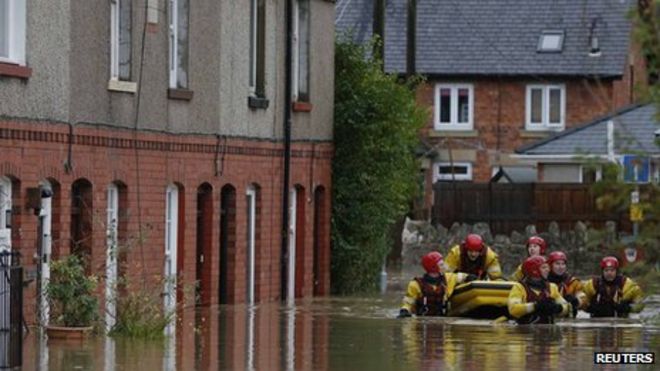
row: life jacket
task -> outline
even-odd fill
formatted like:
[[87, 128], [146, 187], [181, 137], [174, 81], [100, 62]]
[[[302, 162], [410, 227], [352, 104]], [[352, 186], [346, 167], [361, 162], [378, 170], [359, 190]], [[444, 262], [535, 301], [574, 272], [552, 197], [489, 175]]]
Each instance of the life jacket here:
[[416, 308], [417, 315], [436, 316], [440, 316], [445, 314], [445, 304], [446, 280], [444, 275], [441, 276], [436, 280], [431, 281], [431, 279], [425, 275], [423, 278], [416, 277], [415, 280], [419, 285], [423, 294], [416, 302], [415, 308]]
[[550, 272], [548, 276], [548, 281], [555, 283], [558, 287], [560, 294], [563, 296], [567, 295], [566, 291], [570, 284], [576, 280], [575, 277], [566, 273], [560, 276]]
[[592, 278], [592, 282], [596, 295], [594, 304], [603, 308], [600, 316], [612, 317], [616, 316], [615, 304], [618, 304], [623, 294], [623, 288], [626, 282], [627, 278], [621, 275], [617, 275], [615, 279], [611, 283], [607, 282], [602, 277], [596, 277]]
[[467, 249], [461, 247], [460, 252], [460, 258], [461, 266], [457, 271], [464, 273], [477, 275], [478, 279], [485, 279], [486, 275], [485, 262], [488, 251], [488, 247], [485, 247], [479, 257], [475, 260], [470, 260], [467, 253]]
[[[534, 303], [544, 301], [549, 299], [551, 300], [549, 283], [546, 281], [540, 292], [538, 293], [532, 289], [527, 278], [525, 278], [520, 282], [524, 287], [526, 294], [526, 303]], [[520, 317], [517, 321], [518, 324], [554, 324], [554, 316], [540, 315], [537, 313], [533, 312]]]

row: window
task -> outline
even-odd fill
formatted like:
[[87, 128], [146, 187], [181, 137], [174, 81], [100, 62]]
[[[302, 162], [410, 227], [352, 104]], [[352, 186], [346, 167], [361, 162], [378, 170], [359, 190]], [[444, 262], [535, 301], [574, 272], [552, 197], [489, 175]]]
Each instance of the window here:
[[436, 163], [434, 167], [434, 181], [445, 180], [472, 180], [472, 163], [454, 163]]
[[293, 18], [294, 22], [293, 49], [293, 87], [294, 101], [309, 102], [309, 79], [310, 67], [309, 63], [310, 59], [309, 49], [310, 45], [310, 0], [299, 0], [294, 3], [294, 14]]
[[435, 92], [435, 130], [472, 130], [473, 126], [473, 89], [472, 85], [464, 84], [437, 84]]
[[562, 130], [565, 124], [564, 120], [565, 114], [565, 87], [562, 85], [527, 85], [526, 102], [526, 130]]
[[111, 0], [111, 80], [130, 81], [131, 75], [131, 29], [132, 25], [131, 18], [131, 12], [132, 0]]
[[26, 0], [0, 0], [0, 62], [13, 63], [11, 64], [25, 65], [25, 44]]
[[537, 52], [546, 53], [561, 52], [563, 48], [564, 32], [562, 31], [543, 31], [539, 39], [537, 48]]
[[189, 84], [188, 75], [188, 56], [189, 52], [188, 47], [189, 13], [189, 5], [188, 0], [170, 0], [169, 39], [169, 87], [175, 89], [187, 89]]
[[249, 79], [250, 93], [255, 96], [260, 97], [265, 97], [265, 0], [250, 0], [250, 66]]

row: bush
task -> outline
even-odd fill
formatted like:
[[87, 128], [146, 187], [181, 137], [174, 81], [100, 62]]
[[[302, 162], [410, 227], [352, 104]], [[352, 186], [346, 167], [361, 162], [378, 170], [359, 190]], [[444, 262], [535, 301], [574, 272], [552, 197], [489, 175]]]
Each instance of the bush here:
[[51, 323], [71, 327], [82, 327], [94, 325], [98, 318], [98, 311], [99, 307], [98, 299], [93, 295], [98, 283], [96, 277], [86, 275], [80, 258], [74, 255], [70, 255], [63, 259], [51, 262], [51, 277], [46, 286], [46, 293], [50, 306]]
[[380, 269], [391, 246], [389, 235], [392, 225], [405, 214], [416, 189], [419, 170], [414, 151], [418, 145], [418, 132], [428, 117], [426, 111], [416, 105], [414, 90], [414, 84], [418, 82], [417, 78], [399, 83], [396, 76], [385, 74], [382, 70], [382, 62], [368, 52], [370, 45], [362, 46], [354, 44], [348, 36], [337, 40], [335, 54], [335, 117], [334, 128], [335, 156], [333, 162], [332, 260], [332, 274], [333, 292], [347, 294], [376, 290]]
[[164, 330], [174, 317], [174, 313], [164, 313], [162, 307], [162, 301], [159, 294], [161, 290], [144, 290], [132, 291], [122, 296], [117, 299], [117, 314], [116, 323], [111, 330], [109, 336], [120, 336], [132, 338], [153, 339], [158, 339], [164, 337]]

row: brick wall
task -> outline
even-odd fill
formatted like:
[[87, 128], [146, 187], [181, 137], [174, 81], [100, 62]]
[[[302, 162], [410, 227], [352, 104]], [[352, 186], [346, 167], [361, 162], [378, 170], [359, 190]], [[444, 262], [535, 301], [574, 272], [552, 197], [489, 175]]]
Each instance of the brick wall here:
[[[203, 183], [211, 189], [211, 201], [203, 207], [213, 209], [212, 217], [205, 219], [203, 245], [210, 238], [210, 263], [206, 255], [202, 277], [206, 282], [205, 302], [217, 303], [220, 283], [220, 190], [228, 184], [235, 189], [235, 225], [230, 226], [235, 244], [228, 252], [228, 303], [245, 302], [246, 248], [247, 219], [245, 191], [249, 185], [259, 185], [257, 242], [258, 246], [256, 292], [259, 301], [277, 300], [280, 295], [281, 209], [281, 191], [283, 167], [283, 144], [277, 142], [230, 138], [219, 140], [212, 136], [174, 135], [152, 132], [135, 132], [82, 125], [75, 126], [70, 137], [68, 125], [54, 122], [11, 120], [0, 121], [0, 173], [15, 179], [14, 202], [16, 209], [13, 219], [14, 249], [21, 251], [26, 269], [36, 269], [31, 258], [35, 252], [38, 219], [25, 206], [26, 187], [37, 187], [40, 180], [49, 179], [56, 189], [53, 201], [53, 243], [54, 257], [70, 254], [71, 218], [71, 188], [75, 180], [86, 179], [92, 186], [91, 270], [102, 275], [105, 270], [106, 249], [104, 220], [107, 201], [107, 186], [112, 182], [121, 182], [125, 195], [119, 197], [124, 223], [120, 223], [120, 238], [133, 239], [133, 245], [124, 258], [127, 262], [124, 274], [131, 279], [156, 279], [162, 276], [164, 259], [165, 191], [168, 185], [174, 183], [179, 186], [180, 198], [179, 254], [178, 259], [180, 281], [183, 286], [192, 284], [196, 278], [198, 189]], [[315, 187], [322, 186], [330, 195], [332, 144], [326, 143], [293, 143], [291, 184], [305, 185], [302, 200], [307, 203], [313, 203]], [[313, 291], [313, 247], [314, 207], [310, 204], [301, 220], [304, 236], [301, 294], [308, 297]], [[30, 321], [34, 320], [36, 286], [32, 284], [25, 290], [25, 309]], [[329, 259], [324, 258], [318, 274], [324, 282], [329, 282]], [[326, 198], [322, 219], [328, 225], [330, 218], [330, 199]], [[329, 257], [329, 241], [323, 241], [322, 245], [324, 257]], [[71, 157], [68, 170], [64, 168], [70, 153]], [[327, 240], [330, 234], [326, 233], [321, 236]], [[143, 243], [135, 242], [140, 235]]]

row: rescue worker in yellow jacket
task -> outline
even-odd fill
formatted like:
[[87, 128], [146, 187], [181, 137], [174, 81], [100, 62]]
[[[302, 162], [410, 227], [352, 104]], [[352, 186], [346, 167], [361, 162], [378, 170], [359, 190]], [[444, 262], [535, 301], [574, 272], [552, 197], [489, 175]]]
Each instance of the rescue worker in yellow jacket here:
[[548, 264], [550, 267], [550, 272], [547, 280], [557, 285], [560, 293], [565, 300], [571, 304], [573, 317], [575, 317], [579, 308], [583, 306], [586, 301], [586, 297], [583, 291], [583, 286], [580, 280], [567, 272], [567, 257], [565, 253], [561, 251], [554, 251], [548, 255]]
[[508, 309], [511, 316], [520, 324], [532, 324], [536, 323], [545, 324], [553, 324], [555, 316], [567, 316], [571, 309], [571, 305], [563, 299], [556, 285], [547, 281], [547, 279], [550, 269], [543, 256], [535, 256], [526, 259], [522, 268], [525, 276], [521, 282], [515, 283], [510, 292], [508, 300]]
[[610, 256], [602, 258], [600, 265], [602, 272], [601, 277], [595, 277], [584, 284], [584, 292], [586, 296], [585, 310], [590, 313], [592, 317], [628, 317], [629, 313], [637, 313], [643, 310], [644, 304], [641, 302], [643, 298], [643, 293], [640, 287], [630, 278], [618, 273], [619, 263], [616, 257]]
[[[540, 255], [544, 256], [547, 246], [547, 244], [544, 239], [539, 236], [531, 236], [527, 241], [526, 246], [528, 257], [531, 257]], [[521, 281], [524, 276], [522, 269], [522, 263], [516, 269], [516, 270], [511, 276], [508, 280], [515, 281]]]
[[399, 318], [405, 317], [409, 317], [413, 314], [421, 316], [442, 316], [446, 314], [447, 301], [453, 292], [456, 285], [463, 282], [466, 278], [466, 274], [443, 273], [443, 256], [438, 252], [434, 251], [425, 255], [422, 259], [422, 265], [427, 273], [422, 277], [415, 277], [409, 284], [399, 314]]
[[459, 272], [468, 274], [466, 281], [467, 282], [477, 279], [482, 280], [488, 279], [492, 280], [501, 279], [502, 275], [500, 264], [498, 260], [498, 256], [492, 249], [485, 245], [481, 237], [477, 234], [469, 234], [464, 241], [460, 245], [456, 245], [451, 248], [445, 262], [445, 270], [448, 272]]

